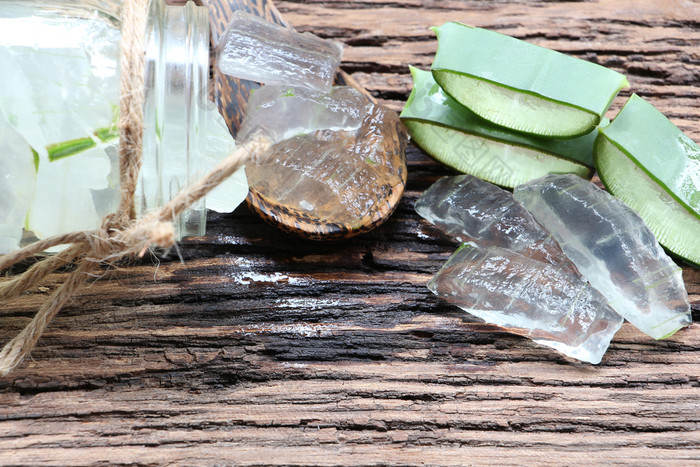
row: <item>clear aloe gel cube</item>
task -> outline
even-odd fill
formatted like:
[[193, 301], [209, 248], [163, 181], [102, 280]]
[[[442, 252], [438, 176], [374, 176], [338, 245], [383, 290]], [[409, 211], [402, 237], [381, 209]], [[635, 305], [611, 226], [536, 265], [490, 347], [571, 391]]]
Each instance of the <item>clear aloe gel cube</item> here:
[[388, 216], [404, 182], [405, 161], [400, 122], [395, 113], [371, 101], [352, 87], [337, 86], [327, 93], [307, 88], [266, 85], [253, 93], [247, 106], [248, 110], [237, 135], [241, 143], [262, 132], [273, 144], [268, 152], [246, 168], [253, 201], [261, 200], [275, 208], [263, 212], [280, 225], [296, 227], [298, 219], [309, 220], [320, 226], [330, 225], [342, 227], [349, 234], [355, 234], [366, 225], [383, 221]]
[[25, 222], [26, 214], [31, 204], [36, 181], [36, 172], [35, 159], [31, 148], [21, 136], [9, 124], [0, 110], [0, 201], [0, 255], [18, 248], [23, 235], [23, 226]]
[[322, 39], [309, 33], [299, 33], [242, 11], [236, 11], [220, 40], [217, 49], [217, 61], [219, 69], [222, 73], [238, 78], [266, 84], [285, 85], [296, 87], [308, 87], [325, 92], [330, 90], [342, 56], [342, 47], [339, 43]]
[[577, 270], [548, 231], [515, 199], [512, 193], [471, 175], [444, 176], [432, 185], [420, 196], [415, 205], [416, 212], [446, 234], [454, 237], [459, 241], [469, 243], [482, 247], [497, 247], [506, 248], [535, 260], [556, 265], [575, 275], [579, 275]]
[[691, 323], [691, 311], [681, 269], [666, 254], [640, 216], [621, 201], [589, 182], [570, 175], [549, 175], [517, 187], [514, 193], [516, 198], [549, 230], [584, 277], [605, 297], [612, 308], [644, 333], [656, 339], [668, 337]]
[[623, 323], [623, 319], [608, 306], [604, 298], [584, 280], [555, 266], [528, 258], [512, 251], [498, 247], [480, 248], [465, 244], [457, 250], [428, 284], [428, 288], [435, 294], [471, 314], [516, 334], [527, 337], [539, 344], [550, 347], [572, 358], [596, 364], [600, 362], [613, 337]]
[[438, 38], [438, 49], [431, 69], [436, 80], [445, 91], [460, 103], [487, 120], [514, 130], [554, 138], [570, 138], [590, 132], [598, 125], [613, 99], [621, 89], [628, 86], [627, 78], [613, 70], [517, 39], [500, 33], [455, 22], [449, 22], [434, 29]]
[[360, 128], [368, 108], [367, 99], [358, 91], [350, 87], [340, 86], [334, 87], [327, 92], [318, 91], [311, 88], [273, 85], [267, 85], [255, 90], [249, 99], [247, 113], [238, 132], [237, 138], [244, 143], [257, 134], [262, 134], [274, 144], [295, 136], [312, 133], [319, 130], [342, 131], [354, 131]]

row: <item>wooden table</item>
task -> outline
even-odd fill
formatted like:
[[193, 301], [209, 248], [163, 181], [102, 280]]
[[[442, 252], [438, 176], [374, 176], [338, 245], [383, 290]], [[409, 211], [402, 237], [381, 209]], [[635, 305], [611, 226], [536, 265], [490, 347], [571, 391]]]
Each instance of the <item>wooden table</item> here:
[[[316, 243], [292, 238], [268, 226], [242, 207], [230, 215], [209, 215], [209, 235], [181, 242], [178, 254], [143, 261], [92, 283], [54, 320], [30, 359], [0, 383], [0, 464], [80, 465], [85, 464], [282, 464], [523, 465], [626, 463], [636, 465], [700, 465], [700, 328], [697, 324], [665, 341], [655, 342], [625, 323], [600, 366], [575, 363], [546, 348], [478, 322], [434, 297], [424, 285], [456, 247], [414, 214], [413, 203], [434, 179], [450, 172], [410, 146], [408, 189], [391, 221], [367, 235], [344, 242]], [[437, 45], [430, 27], [452, 19], [490, 28], [608, 66], [627, 75], [634, 91], [646, 97], [695, 140], [700, 142], [700, 3], [664, 0], [564, 2], [506, 1], [279, 1], [284, 18], [297, 28], [345, 42], [344, 69], [388, 106], [399, 111], [410, 90], [409, 64], [428, 68]], [[24, 295], [0, 309], [0, 340], [4, 343], [22, 328], [39, 304], [66, 275], [53, 274], [46, 287]], [[700, 311], [700, 270], [683, 269], [697, 322]], [[618, 96], [609, 115], [613, 116], [630, 92]]]

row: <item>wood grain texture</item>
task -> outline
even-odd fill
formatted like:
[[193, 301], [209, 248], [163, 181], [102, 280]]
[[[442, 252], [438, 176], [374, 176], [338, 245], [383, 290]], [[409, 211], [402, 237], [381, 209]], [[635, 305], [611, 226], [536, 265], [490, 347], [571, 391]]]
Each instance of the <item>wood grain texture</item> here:
[[[450, 173], [412, 146], [408, 148], [409, 176], [406, 194], [390, 221], [369, 234], [341, 242], [319, 243], [289, 237], [266, 225], [244, 207], [229, 215], [210, 214], [208, 236], [181, 242], [177, 251], [114, 271], [89, 286], [54, 321], [32, 355], [16, 372], [0, 380], [0, 465], [312, 464], [317, 465], [577, 465], [700, 465], [700, 270], [683, 269], [697, 323], [667, 340], [655, 342], [625, 323], [600, 366], [581, 364], [471, 318], [436, 299], [424, 286], [456, 246], [414, 213], [413, 202], [437, 177]], [[700, 137], [700, 9], [698, 2], [658, 1], [543, 2], [517, 1], [321, 1], [278, 2], [279, 9], [292, 26], [346, 43], [344, 69], [378, 98], [398, 110], [410, 91], [409, 63], [427, 68], [437, 45], [428, 27], [453, 19], [495, 29], [626, 72], [635, 91], [645, 96], [697, 141]], [[0, 306], [0, 341], [5, 342], [23, 327], [41, 301], [66, 275], [53, 274], [46, 286]], [[615, 102], [611, 116], [624, 100], [627, 90]]]

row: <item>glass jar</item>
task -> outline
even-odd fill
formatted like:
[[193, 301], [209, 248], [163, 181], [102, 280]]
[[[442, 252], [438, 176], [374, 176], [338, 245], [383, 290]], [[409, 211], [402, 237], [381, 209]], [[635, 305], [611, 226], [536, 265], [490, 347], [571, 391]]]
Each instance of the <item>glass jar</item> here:
[[[30, 231], [40, 238], [72, 231], [95, 229], [103, 217], [116, 209], [119, 191], [118, 162], [119, 45], [121, 37], [121, 1], [113, 0], [4, 0], [0, 9], [0, 176], [0, 255], [17, 247], [23, 231]], [[183, 6], [168, 6], [161, 0], [150, 0], [146, 32], [146, 53], [143, 153], [141, 173], [136, 195], [136, 212], [141, 215], [166, 203], [181, 189], [212, 168], [235, 148], [235, 144], [215, 106], [208, 99], [209, 61], [209, 27], [207, 9], [190, 2]], [[246, 197], [247, 188], [242, 171], [207, 196], [209, 207], [221, 211], [231, 211]], [[203, 199], [182, 215], [175, 226], [180, 236], [203, 235], [206, 223], [206, 207]]]

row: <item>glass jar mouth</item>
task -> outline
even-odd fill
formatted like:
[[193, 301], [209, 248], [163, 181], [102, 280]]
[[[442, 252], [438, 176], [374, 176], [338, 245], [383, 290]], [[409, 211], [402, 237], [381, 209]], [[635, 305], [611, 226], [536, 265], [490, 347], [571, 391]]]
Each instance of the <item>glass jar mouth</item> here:
[[[151, 0], [146, 33], [146, 54], [144, 110], [144, 145], [139, 195], [137, 202], [137, 211], [142, 214], [167, 203], [179, 190], [195, 181], [202, 173], [199, 162], [206, 149], [205, 132], [209, 74], [209, 26], [207, 9], [189, 2], [182, 6], [169, 6], [162, 0]], [[200, 201], [184, 214], [176, 226], [179, 236], [204, 235], [206, 216], [204, 201]]]

